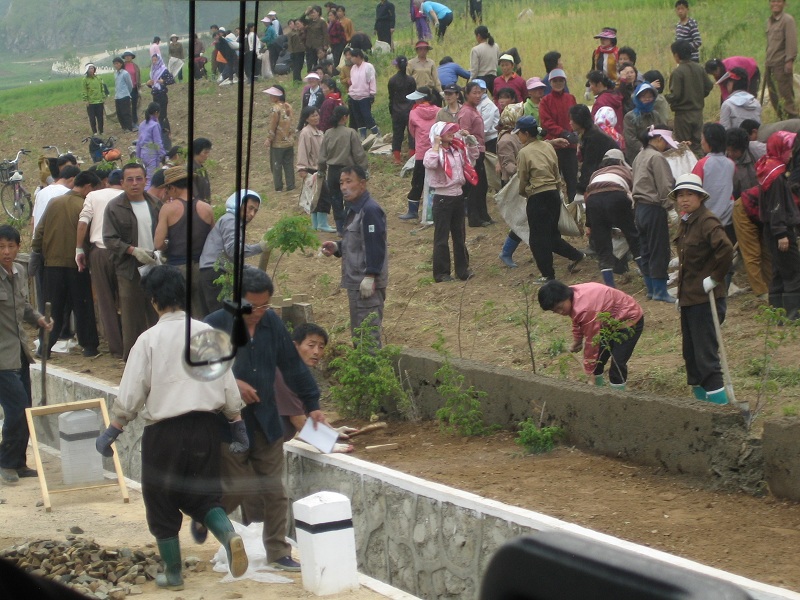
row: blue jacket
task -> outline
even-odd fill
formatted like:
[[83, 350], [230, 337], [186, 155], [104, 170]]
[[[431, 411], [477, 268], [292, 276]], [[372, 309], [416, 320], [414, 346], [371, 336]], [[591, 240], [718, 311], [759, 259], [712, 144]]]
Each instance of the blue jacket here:
[[438, 76], [442, 87], [457, 83], [459, 77], [469, 80], [471, 76], [469, 71], [465, 70], [462, 66], [454, 62], [450, 62], [438, 67]]

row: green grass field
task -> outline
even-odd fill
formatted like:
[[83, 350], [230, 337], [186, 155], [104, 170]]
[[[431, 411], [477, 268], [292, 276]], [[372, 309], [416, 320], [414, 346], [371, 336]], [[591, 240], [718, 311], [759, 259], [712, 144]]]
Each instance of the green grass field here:
[[[667, 77], [675, 66], [669, 48], [674, 36], [675, 15], [672, 0], [539, 0], [535, 5], [517, 0], [485, 4], [484, 20], [501, 49], [516, 47], [522, 55], [524, 76], [543, 75], [542, 55], [551, 50], [560, 50], [572, 90], [581, 102], [585, 75], [589, 68], [591, 53], [597, 45], [592, 36], [604, 26], [615, 26], [619, 31], [618, 46], [631, 46], [637, 51], [639, 70], [660, 69]], [[690, 15], [698, 20], [704, 42], [700, 60], [733, 55], [752, 56], [763, 62], [765, 46], [764, 22], [770, 12], [765, 0], [738, 0], [734, 2], [711, 1], [693, 4]], [[79, 77], [50, 81], [49, 62], [28, 64], [8, 61], [0, 67], [0, 116], [80, 101]], [[468, 69], [470, 51], [475, 42], [473, 33], [474, 25], [465, 15], [465, 3], [451, 4], [457, 15], [442, 44], [433, 41], [434, 49], [430, 55], [436, 62], [447, 54]], [[397, 1], [396, 49], [411, 56], [415, 34], [405, 2]], [[374, 60], [378, 69], [379, 98], [376, 107], [378, 121], [384, 131], [389, 127], [388, 117], [378, 108], [385, 103], [386, 83], [394, 71], [387, 58], [377, 56]], [[374, 6], [359, 2], [348, 11], [360, 30], [371, 32]], [[718, 92], [714, 91], [706, 105], [706, 118], [715, 119], [718, 113]], [[296, 12], [294, 3], [279, 2], [278, 7], [284, 20]], [[767, 109], [765, 121], [772, 117], [771, 110]], [[533, 12], [518, 16], [528, 9]]]

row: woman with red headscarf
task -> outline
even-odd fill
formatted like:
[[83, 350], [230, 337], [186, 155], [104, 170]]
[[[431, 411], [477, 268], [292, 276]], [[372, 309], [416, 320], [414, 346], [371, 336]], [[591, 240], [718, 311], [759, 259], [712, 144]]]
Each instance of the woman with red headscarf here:
[[477, 181], [477, 174], [473, 166], [480, 153], [476, 140], [467, 138], [466, 144], [459, 133], [458, 123], [437, 122], [432, 127], [429, 134], [431, 148], [425, 152], [423, 163], [429, 179], [430, 187], [435, 189], [433, 197], [434, 245], [432, 265], [435, 282], [445, 282], [454, 280], [450, 274], [450, 252], [447, 239], [452, 236], [453, 244], [453, 252], [456, 276], [463, 281], [471, 278], [473, 274], [469, 267], [469, 256], [465, 241], [465, 216], [463, 187], [468, 180], [474, 185]]
[[791, 159], [792, 149], [796, 134], [784, 131], [777, 131], [768, 138], [765, 155], [756, 162], [758, 185], [744, 192], [743, 197], [748, 196], [752, 199], [757, 199], [760, 219], [764, 226], [764, 233], [772, 256], [773, 268], [772, 280], [769, 286], [769, 302], [772, 307], [785, 309], [787, 317], [793, 320], [797, 319], [800, 306], [800, 250], [798, 250], [796, 229], [800, 222], [800, 211], [787, 182], [787, 165]]

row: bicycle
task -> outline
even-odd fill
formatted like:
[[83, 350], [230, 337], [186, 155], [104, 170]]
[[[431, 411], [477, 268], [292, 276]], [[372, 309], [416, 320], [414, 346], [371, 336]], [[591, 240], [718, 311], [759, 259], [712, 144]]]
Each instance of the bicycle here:
[[112, 163], [119, 167], [116, 161], [120, 161], [121, 157], [121, 151], [114, 146], [117, 140], [113, 135], [104, 140], [98, 136], [90, 136], [82, 140], [82, 143], [88, 143], [90, 155], [94, 163], [105, 162]]
[[0, 189], [0, 201], [6, 214], [12, 219], [25, 223], [31, 218], [32, 210], [31, 194], [27, 192], [22, 185], [23, 173], [19, 168], [20, 158], [24, 155], [30, 154], [30, 150], [20, 149], [14, 160], [3, 160], [0, 164], [0, 181], [3, 185]]

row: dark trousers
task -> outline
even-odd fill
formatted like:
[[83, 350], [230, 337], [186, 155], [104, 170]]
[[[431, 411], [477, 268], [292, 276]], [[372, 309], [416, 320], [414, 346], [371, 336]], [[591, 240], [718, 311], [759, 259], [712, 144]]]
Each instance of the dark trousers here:
[[668, 267], [670, 259], [670, 248], [669, 231], [666, 210], [658, 205], [638, 203], [635, 208], [635, 221], [639, 234], [641, 257], [640, 267], [643, 275], [657, 279], [668, 279]]
[[412, 174], [411, 189], [407, 197], [411, 201], [420, 201], [422, 197], [423, 189], [424, 191], [425, 170], [422, 160], [418, 159], [415, 162]]
[[253, 53], [254, 52], [250, 51], [245, 52], [243, 57], [244, 63], [245, 76], [250, 83], [254, 82], [253, 81], [253, 77], [254, 73], [253, 68]]
[[306, 49], [305, 54], [305, 59], [306, 63], [307, 73], [311, 73], [314, 67], [318, 61], [316, 47], [311, 49]]
[[204, 303], [209, 314], [224, 307], [222, 302], [218, 297], [223, 287], [213, 282], [223, 273], [217, 271], [212, 267], [199, 270], [199, 277], [200, 291], [204, 299]]
[[273, 74], [276, 65], [281, 53], [281, 49], [280, 46], [273, 45], [268, 48], [269, 58], [270, 63]]
[[441, 42], [443, 39], [445, 34], [448, 27], [453, 21], [453, 12], [446, 14], [443, 18], [439, 19], [439, 25], [437, 35], [438, 40]]
[[131, 92], [131, 109], [132, 121], [134, 124], [138, 124], [138, 109], [140, 94], [139, 96], [139, 91], [135, 85]]
[[96, 104], [87, 104], [87, 112], [91, 128], [93, 133], [102, 135], [104, 130], [104, 103], [100, 103]]
[[133, 131], [133, 125], [131, 111], [131, 100], [129, 96], [128, 98], [115, 99], [115, 104], [117, 116], [122, 129], [126, 131]]
[[470, 6], [470, 16], [474, 22], [478, 23], [482, 23], [482, 0], [470, 0], [469, 4]]
[[359, 340], [355, 335], [355, 330], [363, 324], [367, 320], [369, 316], [375, 314], [369, 322], [371, 326], [376, 327], [372, 331], [372, 337], [376, 342], [378, 348], [382, 347], [381, 331], [386, 292], [386, 288], [378, 288], [372, 296], [368, 298], [362, 298], [359, 290], [347, 289], [348, 295], [351, 334], [355, 346], [359, 345]]
[[[44, 269], [44, 281], [45, 299], [52, 303], [53, 332], [61, 331], [64, 319], [64, 307], [68, 297], [72, 305], [72, 309], [76, 320], [78, 341], [85, 351], [96, 351], [99, 343], [96, 325], [93, 300], [91, 290], [91, 279], [88, 271], [79, 272], [76, 267], [46, 267]], [[57, 340], [57, 336], [50, 336], [48, 354]]]
[[492, 222], [491, 218], [488, 213], [486, 198], [488, 190], [488, 184], [485, 167], [485, 153], [481, 152], [475, 164], [475, 169], [478, 176], [478, 182], [475, 186], [468, 183], [464, 186], [464, 192], [467, 199], [467, 207], [468, 223], [470, 227], [479, 227], [485, 222]]
[[291, 146], [286, 148], [280, 148], [270, 147], [270, 161], [275, 190], [282, 191], [283, 187], [283, 177], [285, 173], [287, 191], [295, 188], [294, 154], [294, 148]]
[[392, 44], [392, 36], [391, 27], [387, 24], [381, 24], [376, 27], [376, 31], [378, 40], [387, 43], [391, 46]]
[[26, 467], [26, 453], [29, 437], [29, 432], [24, 409], [31, 407], [31, 386], [28, 360], [20, 348], [21, 360], [21, 368], [14, 370], [0, 370], [0, 406], [3, 410], [4, 416], [2, 431], [2, 441], [0, 441], [0, 468], [19, 469]]
[[703, 110], [698, 111], [676, 111], [674, 114], [674, 125], [673, 136], [676, 142], [687, 141], [691, 143], [690, 149], [697, 155], [702, 155], [701, 140], [701, 135], [704, 121], [703, 116]]
[[433, 277], [438, 283], [444, 277], [450, 275], [450, 252], [447, 238], [452, 238], [453, 246], [453, 257], [456, 275], [459, 279], [466, 280], [468, 275], [469, 257], [465, 242], [464, 201], [463, 196], [450, 196], [434, 195], [432, 208], [434, 225], [433, 250]]
[[558, 254], [573, 261], [581, 258], [582, 253], [567, 242], [562, 238], [558, 228], [558, 223], [561, 207], [561, 199], [558, 190], [549, 190], [530, 196], [527, 201], [526, 211], [530, 233], [529, 244], [535, 261], [543, 277], [554, 280], [553, 253]]
[[331, 50], [333, 57], [333, 61], [334, 69], [338, 69], [343, 51], [346, 45], [346, 43], [331, 44]]
[[341, 171], [343, 167], [338, 165], [329, 165], [328, 168], [326, 181], [329, 194], [328, 197], [332, 208], [337, 230], [341, 230], [344, 224], [345, 214], [343, 203], [343, 199], [340, 186], [340, 179]]
[[140, 334], [156, 323], [158, 319], [157, 315], [151, 304], [146, 298], [140, 283], [141, 279], [137, 270], [131, 280], [117, 272], [117, 278], [119, 290], [119, 298], [123, 340], [123, 360], [127, 360], [130, 351]]
[[574, 199], [577, 192], [578, 172], [577, 148], [567, 147], [556, 151], [558, 159], [559, 169], [567, 187], [567, 203], [571, 203]]
[[305, 56], [305, 52], [297, 52], [295, 53], [291, 53], [291, 62], [293, 77], [293, 81], [302, 81], [302, 69]]
[[220, 424], [216, 414], [205, 412], [191, 412], [180, 416], [163, 420], [145, 427], [142, 436], [142, 492], [148, 526], [151, 533], [157, 540], [167, 539], [178, 536], [183, 519], [182, 512], [201, 522], [211, 509], [222, 506], [220, 501], [222, 492], [220, 469]]
[[115, 358], [121, 358], [123, 353], [122, 333], [118, 311], [118, 288], [115, 268], [111, 262], [109, 251], [105, 248], [101, 248], [94, 246], [88, 254], [92, 287], [97, 300], [97, 304], [104, 335], [109, 347], [109, 351]]
[[764, 227], [763, 231], [766, 235], [772, 259], [772, 278], [769, 284], [769, 294], [800, 294], [800, 252], [797, 245], [797, 237], [794, 229], [789, 229], [789, 246], [787, 251], [781, 252], [778, 248], [778, 239], [771, 235], [768, 227]]
[[[707, 391], [714, 391], [724, 388], [723, 377], [719, 357], [718, 342], [712, 317], [710, 304], [706, 302], [701, 304], [680, 307], [680, 313], [682, 337], [682, 350], [687, 373], [687, 383], [692, 386], [701, 386]], [[717, 312], [721, 323], [724, 322], [726, 311], [726, 298], [716, 299]]]
[[644, 325], [644, 316], [632, 327], [620, 331], [621, 337], [627, 338], [619, 342], [612, 342], [608, 348], [601, 349], [597, 359], [597, 363], [594, 372], [595, 375], [601, 375], [604, 371], [605, 366], [611, 356], [614, 359], [609, 369], [609, 381], [614, 384], [621, 384], [627, 382], [628, 372], [627, 363], [631, 356], [642, 333]]
[[634, 258], [638, 258], [640, 254], [639, 234], [635, 225], [633, 211], [629, 197], [624, 192], [611, 191], [592, 194], [586, 202], [586, 217], [591, 229], [591, 241], [599, 259], [600, 270], [612, 270], [615, 265], [615, 257], [613, 253], [612, 234], [612, 228], [616, 227], [621, 230], [627, 241]]
[[[171, 131], [168, 119], [168, 105], [169, 101], [167, 91], [157, 91], [152, 93], [153, 101], [159, 105], [160, 109], [159, 116], [159, 123], [162, 128], [162, 133]], [[169, 149], [169, 146], [165, 145], [165, 149]]]
[[409, 115], [407, 113], [402, 115], [392, 116], [392, 151], [401, 151], [402, 147], [402, 143], [407, 131]]
[[369, 98], [359, 99], [350, 98], [351, 104], [357, 127], [371, 129], [377, 126], [371, 111], [372, 103], [372, 99], [368, 97]]

